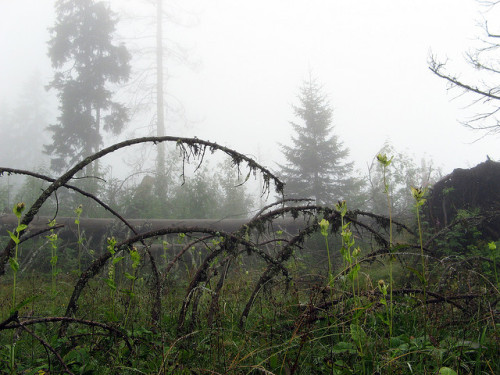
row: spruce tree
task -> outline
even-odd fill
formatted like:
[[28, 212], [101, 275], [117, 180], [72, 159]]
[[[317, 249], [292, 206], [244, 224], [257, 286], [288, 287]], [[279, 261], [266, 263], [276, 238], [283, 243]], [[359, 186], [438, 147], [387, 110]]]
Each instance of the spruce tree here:
[[[56, 5], [56, 22], [54, 27], [50, 29], [49, 54], [53, 67], [56, 71], [49, 88], [57, 89], [60, 106], [60, 115], [56, 124], [50, 125], [48, 129], [52, 132], [52, 143], [46, 146], [46, 152], [52, 156], [51, 166], [55, 171], [60, 171], [78, 160], [95, 152], [103, 143], [102, 131], [108, 131], [118, 135], [128, 118], [126, 107], [113, 100], [113, 93], [108, 85], [127, 81], [130, 73], [130, 55], [124, 45], [114, 43], [113, 38], [117, 21], [116, 16], [105, 2], [90, 0], [57, 0]], [[86, 170], [95, 174], [98, 171], [96, 165], [93, 171]]]
[[360, 189], [360, 182], [352, 177], [353, 163], [346, 160], [349, 154], [348, 150], [339, 139], [337, 135], [333, 134], [332, 116], [333, 112], [327, 96], [322, 92], [322, 87], [310, 76], [309, 79], [303, 82], [298, 95], [299, 105], [292, 107], [298, 122], [290, 121], [295, 133], [292, 137], [292, 146], [282, 145], [282, 151], [287, 161], [285, 165], [280, 165], [282, 178], [286, 183], [285, 192], [288, 197], [301, 198], [312, 198], [319, 204], [332, 205], [342, 199], [348, 199], [358, 194]]

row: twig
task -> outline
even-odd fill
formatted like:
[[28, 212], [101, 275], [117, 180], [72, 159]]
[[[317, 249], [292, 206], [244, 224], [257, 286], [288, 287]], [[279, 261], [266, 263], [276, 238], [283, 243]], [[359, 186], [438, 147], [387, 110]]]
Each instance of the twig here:
[[49, 343], [29, 329], [25, 326], [25, 324], [18, 321], [19, 326], [36, 339], [47, 349], [54, 354], [64, 369], [64, 372], [70, 374], [70, 375], [74, 375], [69, 369], [64, 361], [60, 355]]
[[46, 317], [44, 318], [39, 318], [22, 321], [17, 320], [17, 324], [9, 324], [1, 328], [4, 329], [14, 329], [30, 325], [45, 323], [61, 322], [76, 323], [101, 328], [113, 333], [122, 338], [125, 342], [130, 351], [133, 349], [128, 337], [125, 333], [118, 329], [103, 323], [78, 318], [70, 317]]

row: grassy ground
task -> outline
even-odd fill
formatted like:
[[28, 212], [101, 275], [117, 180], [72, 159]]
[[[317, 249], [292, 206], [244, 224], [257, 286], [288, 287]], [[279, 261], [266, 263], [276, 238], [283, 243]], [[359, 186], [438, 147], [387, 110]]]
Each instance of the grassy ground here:
[[[183, 270], [181, 277], [164, 280], [162, 294], [162, 315], [157, 325], [152, 324], [150, 312], [153, 301], [151, 292], [152, 278], [145, 270], [134, 282], [134, 294], [130, 293], [131, 281], [124, 273], [132, 271], [129, 264], [115, 270], [116, 291], [106, 282], [108, 270], [91, 280], [78, 301], [79, 309], [63, 336], [60, 331], [61, 320], [77, 279], [75, 274], [58, 274], [56, 290], [52, 291], [51, 276], [32, 271], [19, 278], [17, 286], [17, 301], [35, 297], [19, 310], [19, 318], [0, 329], [0, 373], [51, 374], [70, 372], [74, 374], [439, 374], [500, 374], [498, 310], [496, 306], [499, 295], [495, 279], [488, 262], [441, 259], [429, 262], [425, 305], [422, 283], [412, 270], [416, 267], [411, 256], [393, 261], [393, 296], [391, 312], [388, 258], [382, 256], [378, 262], [362, 264], [353, 288], [352, 280], [338, 272], [333, 283], [328, 282], [328, 272], [324, 265], [304, 270], [300, 259], [289, 262], [290, 278], [278, 277], [262, 285], [246, 319], [241, 320], [242, 313], [263, 270], [259, 265], [236, 264], [226, 276], [221, 290], [217, 291], [221, 270], [191, 291], [183, 325], [179, 327], [181, 310], [195, 269]], [[12, 276], [2, 278], [0, 286], [1, 322], [9, 317], [12, 297]]]

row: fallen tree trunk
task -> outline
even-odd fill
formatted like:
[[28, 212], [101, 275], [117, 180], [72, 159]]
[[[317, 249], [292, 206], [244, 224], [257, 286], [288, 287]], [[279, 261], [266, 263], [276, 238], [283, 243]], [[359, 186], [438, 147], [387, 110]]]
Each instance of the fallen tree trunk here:
[[[250, 220], [248, 219], [140, 219], [129, 219], [128, 222], [136, 229], [139, 234], [144, 232], [166, 228], [189, 228], [198, 227], [231, 232], [238, 230]], [[129, 229], [115, 218], [80, 218], [80, 229], [81, 233], [85, 233], [87, 239], [91, 238], [95, 241], [99, 241], [105, 236], [125, 237], [130, 234]], [[78, 228], [73, 217], [57, 217], [56, 223], [64, 226], [64, 228], [58, 232], [59, 237], [68, 241], [78, 241]], [[284, 218], [273, 221], [273, 230], [280, 230], [293, 235], [306, 226], [306, 222], [300, 219]], [[10, 214], [0, 216], [0, 235], [8, 235], [7, 230], [12, 231], [17, 225], [17, 219], [15, 215]], [[46, 228], [51, 218], [44, 216], [36, 216], [27, 228], [31, 231], [36, 231]]]

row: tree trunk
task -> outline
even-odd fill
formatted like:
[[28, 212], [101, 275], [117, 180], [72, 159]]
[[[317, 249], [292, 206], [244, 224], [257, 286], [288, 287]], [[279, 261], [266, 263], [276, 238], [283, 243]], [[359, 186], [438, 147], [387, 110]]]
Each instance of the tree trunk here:
[[[163, 51], [162, 4], [162, 0], [157, 0], [157, 22], [156, 45], [157, 69], [157, 136], [160, 137], [165, 135], [164, 113], [164, 95], [163, 58]], [[166, 184], [165, 161], [165, 146], [162, 142], [156, 145], [157, 149], [157, 163], [156, 167], [157, 171], [156, 182], [156, 193], [160, 199], [166, 199]]]
[[[250, 220], [248, 219], [225, 219], [221, 220], [215, 219], [129, 219], [128, 222], [140, 233], [142, 233], [163, 228], [207, 228], [229, 232], [233, 232], [239, 229]], [[132, 235], [128, 229], [120, 222], [112, 218], [80, 218], [80, 229], [81, 233], [85, 233], [85, 238], [100, 242], [103, 237], [113, 235], [119, 240]], [[64, 240], [77, 243], [78, 230], [74, 217], [56, 217], [56, 223], [64, 225], [64, 229], [58, 230], [58, 236]], [[290, 234], [294, 235], [301, 229], [306, 228], [306, 222], [299, 219], [286, 218], [273, 221], [274, 230], [281, 229]], [[17, 220], [16, 216], [12, 214], [0, 216], [0, 232], [6, 234], [6, 231], [15, 228], [17, 224]], [[37, 216], [29, 225], [29, 230], [34, 232], [46, 227], [51, 218], [41, 216]]]

